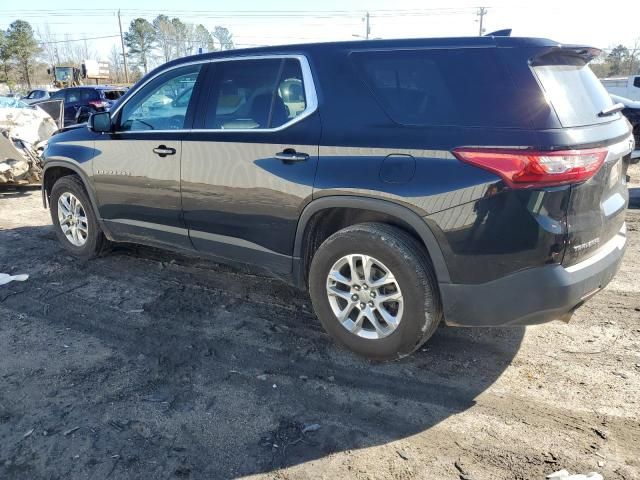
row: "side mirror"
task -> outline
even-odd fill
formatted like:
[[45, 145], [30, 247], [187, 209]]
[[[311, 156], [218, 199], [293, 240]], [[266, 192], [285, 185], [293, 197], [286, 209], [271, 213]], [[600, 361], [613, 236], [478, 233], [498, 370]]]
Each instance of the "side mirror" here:
[[105, 133], [111, 132], [111, 117], [109, 112], [97, 112], [92, 114], [89, 118], [88, 123], [88, 128], [94, 132]]

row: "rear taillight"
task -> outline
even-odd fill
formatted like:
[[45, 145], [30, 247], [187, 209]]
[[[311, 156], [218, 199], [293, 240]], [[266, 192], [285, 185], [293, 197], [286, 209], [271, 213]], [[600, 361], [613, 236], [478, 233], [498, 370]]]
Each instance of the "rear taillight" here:
[[540, 151], [498, 149], [484, 148], [471, 148], [461, 147], [453, 150], [453, 154], [462, 161], [497, 174], [512, 188], [530, 188], [559, 185], [586, 181], [596, 173], [604, 162], [608, 152], [606, 148], [546, 152]]
[[96, 108], [104, 108], [108, 106], [109, 105], [108, 102], [99, 100], [90, 100], [88, 103], [92, 106]]

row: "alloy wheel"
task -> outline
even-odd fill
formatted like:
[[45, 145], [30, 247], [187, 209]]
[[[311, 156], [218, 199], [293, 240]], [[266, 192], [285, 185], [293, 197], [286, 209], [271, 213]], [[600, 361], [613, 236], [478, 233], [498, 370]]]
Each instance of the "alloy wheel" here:
[[88, 221], [85, 210], [81, 202], [73, 193], [65, 192], [58, 198], [58, 218], [59, 224], [63, 233], [69, 242], [76, 247], [83, 247], [87, 241], [89, 232], [88, 227]]
[[369, 339], [380, 339], [386, 337], [395, 331], [401, 322], [404, 306], [404, 301], [400, 287], [393, 273], [381, 262], [373, 257], [361, 254], [351, 254], [342, 257], [332, 266], [327, 277], [326, 287], [328, 299], [336, 319], [350, 332], [362, 338]]

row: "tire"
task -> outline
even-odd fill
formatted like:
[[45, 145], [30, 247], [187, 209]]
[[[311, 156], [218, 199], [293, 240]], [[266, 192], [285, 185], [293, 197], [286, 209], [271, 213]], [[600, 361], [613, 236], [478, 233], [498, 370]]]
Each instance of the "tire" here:
[[[92, 205], [81, 180], [75, 174], [58, 179], [52, 188], [50, 198], [50, 212], [56, 235], [59, 241], [66, 250], [76, 257], [87, 260], [99, 256], [108, 249], [109, 243], [101, 229]], [[78, 230], [81, 230], [82, 226], [86, 224], [86, 235], [82, 233], [79, 238], [83, 240], [74, 245], [73, 240], [63, 230], [59, 214], [61, 208], [59, 203], [61, 198], [68, 199], [70, 195], [75, 197], [80, 205], [78, 218], [83, 218], [87, 220], [78, 223]]]
[[[423, 246], [410, 235], [399, 229], [385, 224], [365, 223], [348, 227], [333, 234], [320, 245], [312, 260], [309, 273], [309, 290], [315, 312], [324, 328], [335, 341], [357, 354], [373, 360], [386, 360], [399, 359], [412, 353], [433, 335], [442, 319], [442, 310], [434, 272]], [[375, 286], [383, 280], [375, 280], [388, 270], [396, 284], [379, 288]], [[334, 281], [335, 277], [353, 281], [351, 265], [355, 266], [358, 278], [353, 286]], [[343, 297], [346, 291], [354, 306], [344, 324], [337, 318], [348, 310], [349, 300]], [[375, 294], [379, 300], [390, 293], [401, 301], [377, 304]], [[372, 286], [366, 285], [364, 263], [371, 264], [369, 279]], [[374, 316], [380, 329], [369, 320], [368, 316]], [[384, 318], [395, 318], [395, 322], [385, 323]], [[368, 299], [366, 291], [372, 297], [369, 303], [363, 301]], [[334, 295], [337, 288], [339, 295]], [[360, 297], [355, 300], [354, 294]]]

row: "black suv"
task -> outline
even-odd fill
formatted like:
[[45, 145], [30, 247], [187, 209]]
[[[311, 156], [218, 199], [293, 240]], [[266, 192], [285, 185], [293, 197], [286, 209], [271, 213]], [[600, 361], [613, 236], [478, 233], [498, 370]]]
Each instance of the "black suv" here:
[[376, 359], [398, 358], [412, 352], [431, 336], [442, 319], [450, 326], [524, 325], [565, 318], [613, 278], [625, 250], [626, 169], [634, 145], [629, 124], [586, 64], [600, 52], [590, 47], [561, 45], [548, 39], [489, 37], [327, 43], [219, 52], [171, 61], [148, 74], [109, 112], [93, 114], [87, 128], [72, 129], [54, 136], [46, 149], [43, 191], [59, 240], [72, 253], [84, 259], [99, 255], [110, 242], [133, 242], [198, 253], [226, 262], [256, 266], [309, 291], [316, 314], [333, 338], [358, 353]]
[[109, 110], [122, 95], [126, 92], [126, 88], [104, 85], [92, 86], [73, 87], [65, 88], [51, 94], [50, 99], [64, 100], [64, 122], [65, 126], [86, 122], [92, 113]]

